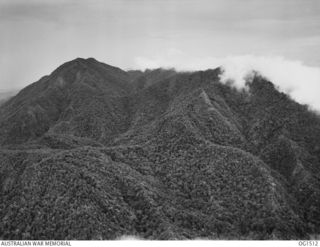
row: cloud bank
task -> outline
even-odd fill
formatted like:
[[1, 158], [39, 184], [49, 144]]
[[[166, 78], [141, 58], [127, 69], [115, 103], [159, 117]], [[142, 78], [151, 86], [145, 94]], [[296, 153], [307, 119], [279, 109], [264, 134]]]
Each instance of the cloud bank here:
[[140, 69], [164, 67], [165, 68], [174, 68], [179, 71], [192, 70], [203, 70], [211, 68], [215, 68], [220, 66], [224, 69], [224, 73], [221, 77], [222, 83], [233, 79], [235, 87], [240, 88], [245, 87], [245, 79], [253, 70], [258, 72], [276, 85], [279, 91], [289, 94], [294, 100], [300, 103], [309, 105], [311, 109], [320, 112], [320, 67], [307, 66], [300, 61], [294, 60], [289, 60], [279, 56], [257, 56], [253, 55], [231, 56], [220, 58], [209, 57], [201, 59], [191, 59], [177, 50], [171, 50], [165, 54], [153, 59], [141, 57], [136, 57], [135, 62]]

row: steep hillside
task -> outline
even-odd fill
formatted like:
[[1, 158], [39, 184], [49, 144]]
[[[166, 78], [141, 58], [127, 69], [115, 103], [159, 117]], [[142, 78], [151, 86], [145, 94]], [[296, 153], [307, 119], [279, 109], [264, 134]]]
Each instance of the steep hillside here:
[[53, 72], [50, 76], [46, 76], [22, 90], [18, 95], [7, 102], [0, 108], [0, 128], [1, 144], [13, 144], [22, 143], [29, 140], [40, 137], [46, 132], [63, 133], [69, 133], [76, 136], [80, 136], [90, 137], [106, 142], [113, 136], [127, 128], [126, 124], [128, 115], [128, 109], [126, 97], [131, 88], [127, 81], [129, 77], [127, 76], [126, 72], [114, 67], [100, 63], [93, 59], [77, 59], [61, 66]]
[[51, 74], [30, 85], [0, 107], [0, 239], [114, 239], [125, 234], [132, 234], [151, 239], [187, 239], [200, 237], [214, 239], [301, 239], [320, 232], [320, 117], [278, 91], [272, 83], [258, 75], [249, 82], [246, 89], [239, 90], [220, 82], [221, 69], [182, 73], [171, 70], [124, 71], [91, 59], [78, 59], [62, 65]]

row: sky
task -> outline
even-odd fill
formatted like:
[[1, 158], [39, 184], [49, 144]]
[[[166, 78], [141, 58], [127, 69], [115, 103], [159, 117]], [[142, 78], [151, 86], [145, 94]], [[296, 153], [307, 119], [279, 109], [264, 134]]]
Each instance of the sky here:
[[162, 67], [174, 67], [179, 70], [201, 70], [222, 66], [226, 69], [223, 79], [234, 79], [236, 86], [243, 87], [243, 77], [252, 69], [258, 70], [276, 84], [280, 90], [288, 93], [299, 102], [320, 110], [320, 37], [320, 0], [0, 0], [0, 91], [22, 88], [48, 74], [64, 62], [80, 57], [93, 57], [100, 61], [125, 69], [140, 69]]

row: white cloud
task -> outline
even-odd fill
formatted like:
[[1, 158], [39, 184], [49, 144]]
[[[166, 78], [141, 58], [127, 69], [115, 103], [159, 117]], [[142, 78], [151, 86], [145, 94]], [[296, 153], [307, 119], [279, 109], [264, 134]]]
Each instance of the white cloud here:
[[320, 68], [308, 66], [299, 61], [286, 60], [282, 57], [260, 57], [247, 55], [247, 56], [230, 57], [226, 59], [222, 65], [225, 69], [225, 72], [222, 79], [225, 80], [229, 78], [234, 79], [237, 87], [244, 87], [244, 78], [250, 71], [255, 70], [259, 72], [275, 84], [279, 89], [279, 90], [288, 94], [299, 103], [309, 105], [314, 109], [320, 111]]
[[141, 237], [133, 235], [123, 235], [116, 240], [119, 240], [131, 241], [136, 240], [143, 240]]
[[245, 85], [245, 77], [254, 70], [258, 72], [275, 84], [280, 91], [289, 94], [293, 99], [302, 104], [307, 104], [314, 110], [320, 111], [320, 67], [313, 67], [305, 65], [301, 61], [289, 60], [279, 56], [257, 56], [253, 55], [231, 56], [223, 58], [208, 57], [204, 58], [191, 58], [179, 51], [172, 50], [155, 58], [149, 58], [139, 57], [135, 59], [137, 66], [142, 69], [147, 68], [167, 67], [174, 68], [181, 71], [186, 70], [204, 70], [210, 68], [223, 67], [225, 71], [221, 78], [224, 83], [228, 80], [233, 80], [236, 87], [241, 88]]

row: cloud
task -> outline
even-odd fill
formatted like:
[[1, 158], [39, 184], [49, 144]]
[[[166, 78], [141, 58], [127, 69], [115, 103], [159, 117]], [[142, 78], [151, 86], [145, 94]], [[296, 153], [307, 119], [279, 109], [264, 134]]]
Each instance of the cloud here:
[[119, 240], [132, 241], [135, 240], [143, 240], [141, 237], [133, 235], [123, 235], [120, 237], [116, 239]]
[[289, 94], [293, 99], [302, 104], [307, 104], [314, 110], [320, 111], [320, 67], [314, 67], [306, 65], [297, 60], [289, 60], [279, 56], [258, 56], [252, 55], [230, 56], [223, 58], [208, 57], [204, 58], [191, 58], [179, 51], [175, 50], [171, 50], [155, 58], [136, 57], [135, 62], [140, 69], [161, 67], [168, 68], [174, 68], [181, 71], [188, 70], [204, 70], [210, 68], [223, 67], [224, 73], [221, 77], [222, 83], [233, 79], [235, 87], [240, 88], [245, 87], [245, 79], [252, 71], [256, 71], [275, 84], [280, 91]]
[[15, 0], [11, 1], [5, 0], [0, 3], [0, 18], [2, 21], [9, 20], [29, 20], [48, 21], [53, 22], [59, 20], [65, 14], [68, 9], [69, 13], [75, 5], [74, 1], [68, 1], [68, 2], [61, 0], [53, 1], [49, 1], [29, 0], [28, 2], [20, 0]]

